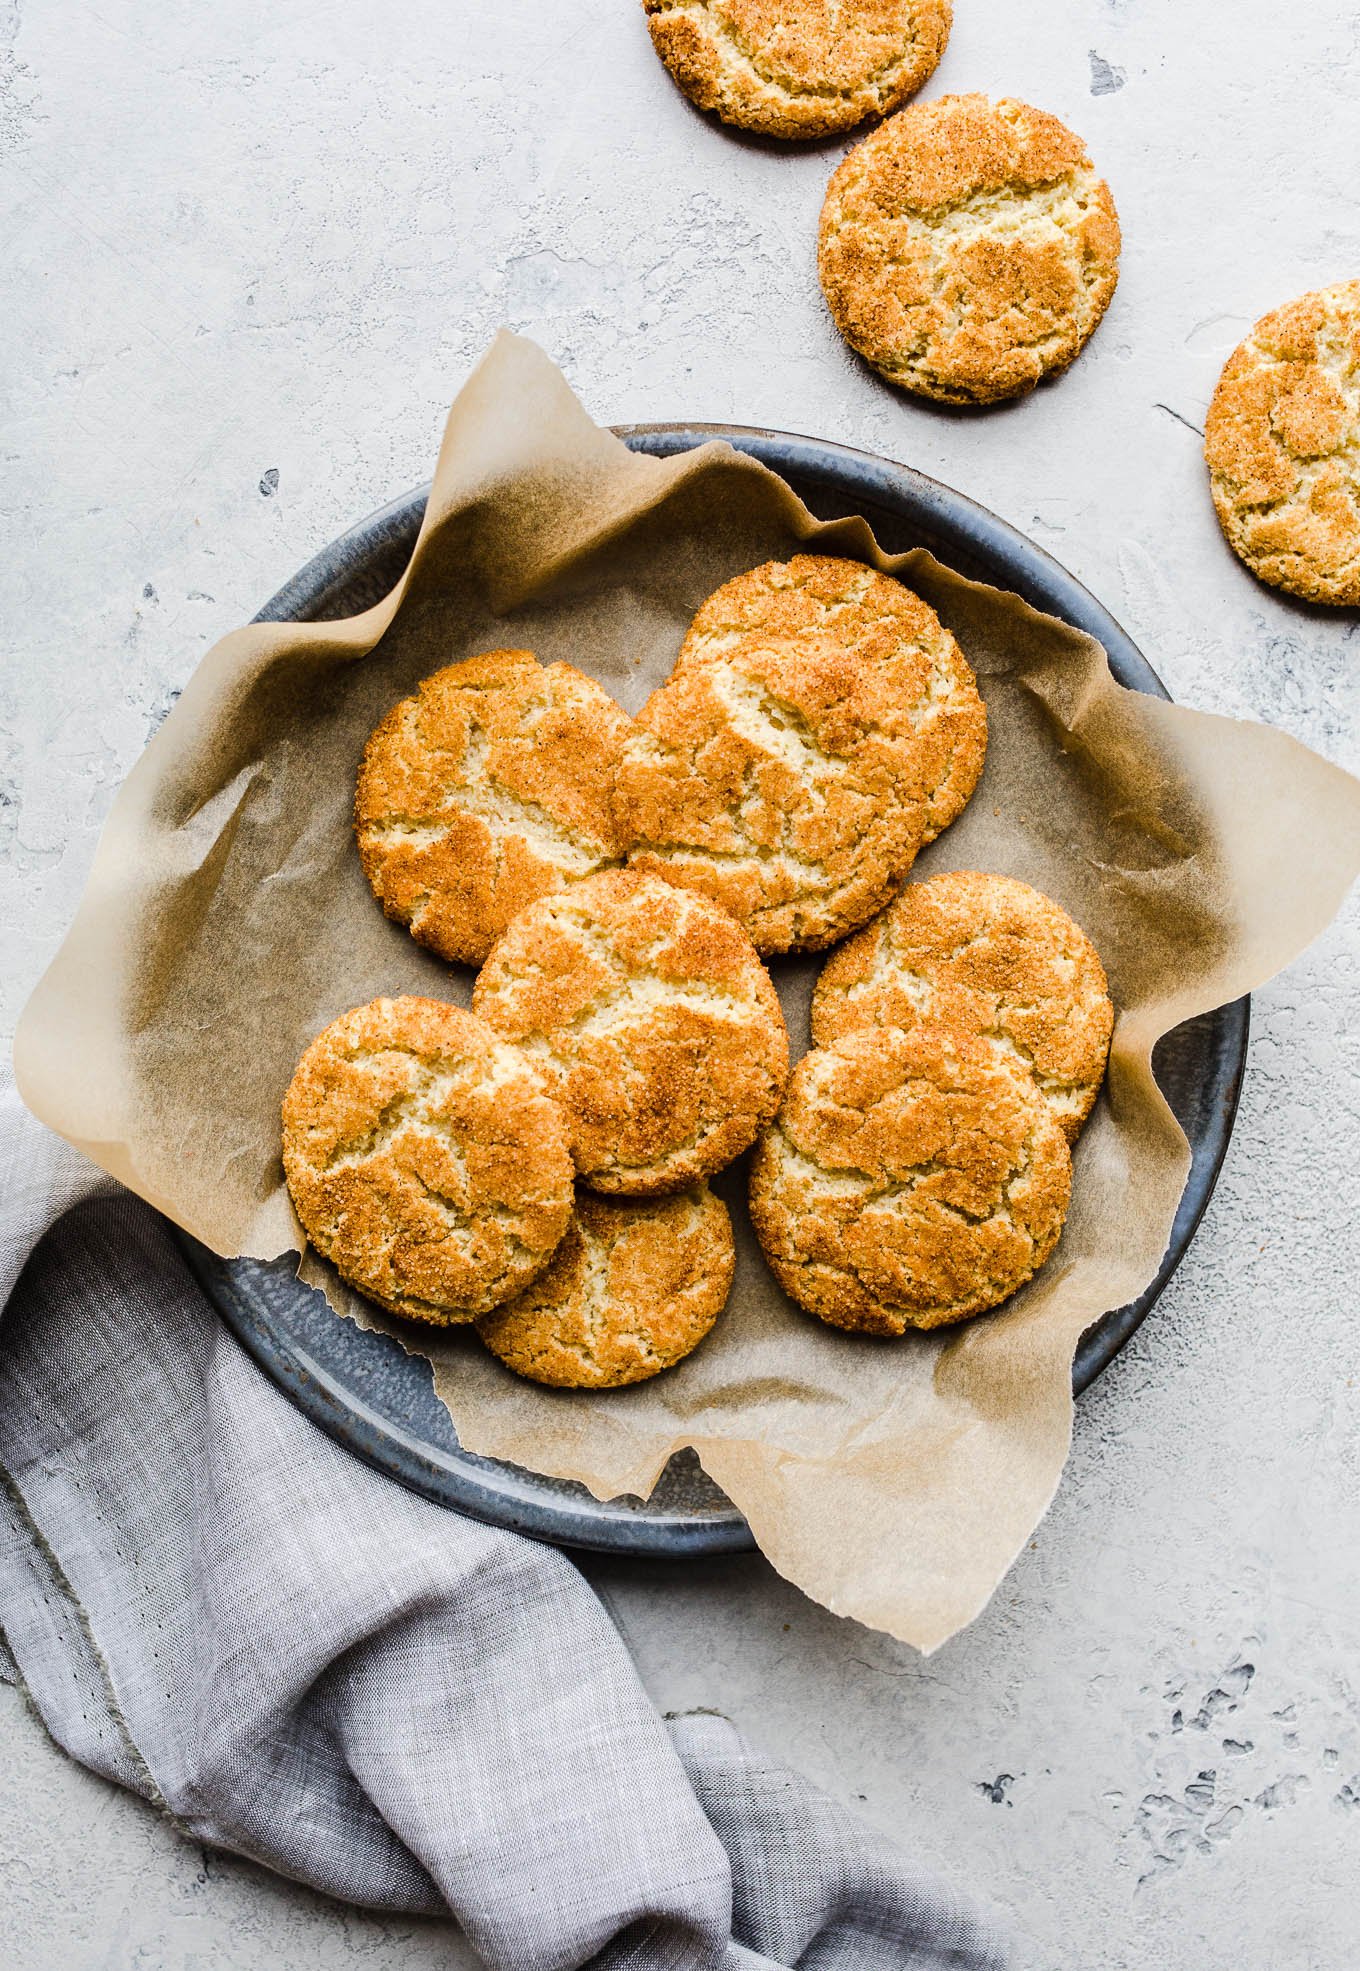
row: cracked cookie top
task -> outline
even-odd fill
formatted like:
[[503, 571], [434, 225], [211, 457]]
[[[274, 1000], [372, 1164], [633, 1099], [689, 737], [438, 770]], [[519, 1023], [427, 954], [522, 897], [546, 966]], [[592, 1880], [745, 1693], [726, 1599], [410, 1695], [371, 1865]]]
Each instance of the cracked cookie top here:
[[736, 1260], [730, 1222], [726, 1207], [704, 1184], [682, 1193], [654, 1200], [612, 1200], [581, 1191], [569, 1229], [546, 1270], [524, 1295], [479, 1320], [478, 1333], [492, 1352], [516, 1374], [564, 1388], [613, 1388], [647, 1379], [686, 1357], [708, 1333], [726, 1302]]
[[751, 1172], [750, 1205], [753, 1222], [771, 1269], [792, 1298], [831, 1325], [888, 1336], [951, 1323], [996, 1306], [1031, 1277], [1057, 1244], [1070, 1197], [1071, 1165], [1066, 1137], [1032, 1084], [993, 1043], [936, 1028], [851, 1034], [831, 1048], [812, 1050], [797, 1064], [777, 1119], [759, 1143]]
[[1313, 602], [1360, 607], [1360, 279], [1314, 291], [1266, 315], [1227, 361], [1206, 418], [1205, 452], [1217, 514], [1228, 542], [1247, 567], [1263, 581]]
[[669, 681], [646, 702], [624, 747], [615, 782], [615, 819], [632, 866], [709, 895], [744, 924], [761, 952], [817, 949], [855, 929], [885, 903], [923, 845], [960, 812], [976, 785], [985, 757], [986, 715], [971, 669], [932, 609], [902, 584], [850, 560], [798, 555], [786, 563], [768, 563], [725, 584], [699, 609]]
[[950, 0], [861, 0], [851, 9], [834, 0], [643, 0], [654, 47], [678, 84], [698, 107], [742, 128], [784, 138], [815, 138], [850, 129], [868, 117], [884, 115], [900, 106], [935, 70], [948, 38], [952, 14]]
[[1073, 360], [1100, 321], [1117, 284], [1120, 241], [1118, 221], [1108, 186], [1097, 176], [1082, 141], [1056, 118], [1019, 102], [970, 94], [942, 97], [900, 112], [851, 151], [831, 178], [820, 222], [819, 272], [832, 317], [848, 343], [890, 381], [918, 395], [954, 403], [985, 403], [1021, 394]]
[[788, 1039], [774, 986], [742, 929], [712, 902], [635, 871], [604, 871], [532, 905], [516, 917], [494, 948], [474, 985], [474, 1012], [532, 1058], [566, 1113], [577, 1171], [595, 1189], [619, 1194], [655, 1195], [683, 1188], [721, 1168], [745, 1150], [778, 1107], [788, 1067]]
[[994, 874], [958, 871], [908, 885], [883, 914], [829, 958], [812, 996], [811, 1027], [814, 1044], [828, 1047], [853, 1032], [937, 1025], [988, 1038], [1005, 1048], [1033, 1078], [1070, 1140], [1076, 1137], [1096, 1098], [1104, 1073], [1113, 1019], [1104, 968], [1090, 939], [1060, 906], [1022, 881]]
[[307, 1237], [349, 1283], [394, 1313], [438, 1324], [465, 1322], [521, 1292], [546, 1265], [568, 1226], [572, 1208], [572, 1169], [563, 1117], [529, 1062], [472, 1015], [432, 999], [379, 999], [343, 1014], [312, 1041], [299, 1062], [283, 1104], [283, 1161], [289, 1191]]
[[613, 770], [631, 721], [599, 685], [564, 662], [543, 667], [528, 650], [496, 650], [447, 667], [422, 682], [416, 693], [397, 704], [369, 738], [359, 773], [355, 806], [356, 835], [365, 873], [386, 913], [409, 927], [417, 941], [454, 962], [480, 963], [516, 911], [619, 858], [609, 801]]

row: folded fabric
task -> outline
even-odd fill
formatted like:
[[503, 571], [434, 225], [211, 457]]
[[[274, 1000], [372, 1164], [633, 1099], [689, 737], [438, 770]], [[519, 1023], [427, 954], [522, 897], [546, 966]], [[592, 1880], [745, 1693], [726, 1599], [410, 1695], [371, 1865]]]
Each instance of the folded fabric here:
[[48, 1730], [77, 1760], [159, 1804], [196, 1840], [244, 1854], [341, 1899], [379, 1909], [453, 1915], [488, 1965], [510, 1971], [684, 1967], [999, 1967], [1009, 1960], [1000, 1932], [976, 1910], [794, 1774], [766, 1763], [723, 1717], [700, 1715], [662, 1724], [599, 1601], [565, 1556], [512, 1533], [485, 1527], [411, 1494], [333, 1445], [271, 1386], [214, 1315], [159, 1217], [30, 1120], [6, 1085], [0, 1107], [0, 1633]]

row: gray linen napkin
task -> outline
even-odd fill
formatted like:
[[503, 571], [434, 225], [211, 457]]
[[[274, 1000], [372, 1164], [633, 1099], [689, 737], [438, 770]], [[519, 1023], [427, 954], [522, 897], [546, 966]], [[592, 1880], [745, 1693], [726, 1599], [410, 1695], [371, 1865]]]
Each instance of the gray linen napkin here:
[[783, 1965], [834, 1971], [1005, 1965], [1008, 1952], [983, 1916], [790, 1771], [768, 1765], [722, 1717], [697, 1715], [662, 1725], [595, 1594], [561, 1553], [435, 1507], [361, 1464], [315, 1429], [264, 1378], [213, 1314], [157, 1216], [27, 1117], [7, 1080], [0, 1093], [0, 1636], [49, 1731], [74, 1758], [159, 1804], [196, 1840], [244, 1854], [339, 1898], [380, 1909], [451, 1914], [496, 1971]]

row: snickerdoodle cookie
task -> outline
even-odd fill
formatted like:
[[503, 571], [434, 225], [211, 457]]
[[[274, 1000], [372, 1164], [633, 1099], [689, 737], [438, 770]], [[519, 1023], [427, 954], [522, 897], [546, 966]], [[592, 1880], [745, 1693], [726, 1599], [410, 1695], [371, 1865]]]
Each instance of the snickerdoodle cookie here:
[[675, 670], [723, 656], [746, 638], [798, 639], [823, 631], [842, 643], [864, 670], [884, 672], [885, 686], [905, 696], [912, 714], [912, 733], [920, 780], [926, 791], [925, 840], [930, 841], [962, 812], [980, 776], [986, 748], [986, 716], [973, 673], [955, 640], [926, 602], [902, 582], [845, 557], [797, 553], [786, 562], [767, 562], [726, 582], [700, 605], [683, 642]]
[[618, 1194], [655, 1195], [684, 1188], [719, 1169], [745, 1150], [778, 1106], [788, 1068], [788, 1039], [775, 990], [747, 936], [729, 916], [705, 899], [635, 871], [604, 871], [526, 908], [510, 923], [476, 980], [475, 1012], [530, 1055], [566, 1113], [576, 1170], [595, 1189]]
[[960, 812], [976, 785], [986, 752], [986, 715], [970, 667], [932, 609], [899, 582], [840, 557], [801, 556], [763, 566], [724, 585], [699, 609], [670, 680], [646, 702], [624, 747], [615, 782], [615, 819], [631, 865], [709, 895], [743, 923], [761, 952], [818, 949], [855, 929], [885, 903], [923, 845]]
[[779, 1117], [761, 1139], [753, 1164], [749, 1199], [753, 1223], [773, 1272], [792, 1298], [832, 1325], [885, 1335], [951, 1323], [996, 1306], [1032, 1276], [1058, 1241], [1070, 1197], [1071, 1163], [1066, 1137], [1042, 1097], [995, 1044], [936, 1027], [851, 1034], [831, 1048], [812, 1050], [795, 1067]]
[[726, 1302], [734, 1267], [734, 1244], [726, 1206], [703, 1184], [682, 1193], [653, 1200], [614, 1200], [580, 1192], [571, 1225], [546, 1270], [524, 1295], [478, 1320], [478, 1333], [494, 1354], [519, 1375], [561, 1388], [612, 1388], [648, 1379], [686, 1357], [708, 1333]]
[[654, 47], [678, 84], [697, 106], [743, 128], [782, 138], [815, 138], [850, 129], [869, 116], [888, 114], [914, 93], [937, 67], [950, 32], [951, 0], [861, 0], [849, 10], [834, 0], [643, 0]]
[[307, 1237], [350, 1284], [395, 1313], [438, 1324], [465, 1322], [524, 1290], [546, 1265], [567, 1228], [573, 1206], [572, 1168], [563, 1116], [528, 1060], [472, 1015], [432, 999], [380, 998], [343, 1014], [310, 1043], [298, 1065], [283, 1104], [283, 1159], [288, 1188]]
[[852, 1032], [936, 1025], [990, 1038], [1005, 1048], [1029, 1071], [1068, 1136], [1074, 1139], [1093, 1104], [1104, 1074], [1113, 1017], [1104, 969], [1091, 940], [1060, 906], [1027, 884], [1005, 876], [960, 870], [908, 885], [890, 908], [829, 958], [811, 1000], [811, 1027], [814, 1044], [827, 1047]]
[[1099, 323], [1117, 284], [1121, 232], [1108, 186], [1097, 175], [1082, 141], [1055, 117], [1016, 101], [971, 94], [945, 96], [900, 112], [851, 151], [831, 178], [821, 218], [818, 267], [835, 324], [852, 347], [890, 381], [915, 394], [954, 403], [985, 403], [1018, 395], [1071, 362]]
[[496, 650], [447, 667], [427, 679], [387, 715], [368, 741], [358, 778], [354, 825], [365, 872], [386, 914], [408, 925], [416, 939], [448, 960], [479, 963], [516, 911], [617, 859], [609, 796], [614, 765], [631, 721], [600, 686], [564, 662], [543, 667], [528, 650]]
[[1205, 452], [1217, 514], [1228, 542], [1247, 567], [1262, 580], [1309, 601], [1360, 607], [1360, 280], [1349, 280], [1309, 293], [1263, 317], [1226, 363], [1207, 416]]

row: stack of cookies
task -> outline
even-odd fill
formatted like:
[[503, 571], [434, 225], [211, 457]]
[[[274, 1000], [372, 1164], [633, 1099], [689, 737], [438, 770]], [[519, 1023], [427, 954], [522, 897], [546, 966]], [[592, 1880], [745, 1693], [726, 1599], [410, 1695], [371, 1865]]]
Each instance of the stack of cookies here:
[[997, 1305], [1035, 1274], [1058, 1242], [1071, 1194], [1071, 1146], [1092, 1107], [1104, 1073], [1113, 1017], [1103, 966], [1089, 939], [1060, 907], [1024, 883], [999, 875], [957, 871], [906, 887], [892, 906], [830, 958], [814, 991], [811, 1013], [813, 1048], [799, 1061], [777, 1120], [761, 1140], [752, 1171], [750, 1212], [769, 1262], [789, 1295], [825, 1320], [845, 1328], [890, 1335], [952, 1323]]
[[[511, 916], [476, 979], [473, 1013], [426, 998], [381, 999], [335, 1020], [304, 1053], [284, 1103], [284, 1167], [306, 1235], [350, 1283], [393, 1313], [442, 1324], [477, 1322], [484, 1341], [511, 1367], [542, 1382], [599, 1388], [641, 1380], [679, 1360], [703, 1338], [725, 1303], [735, 1261], [729, 1214], [705, 1181], [748, 1148], [777, 1111], [788, 1073], [788, 1036], [770, 977], [740, 926], [708, 900], [619, 865], [567, 880], [546, 853], [538, 861], [541, 896]], [[495, 808], [495, 765], [480, 764], [484, 863], [464, 875], [470, 892], [498, 912], [495, 850], [503, 846], [507, 884], [517, 893], [525, 877], [510, 835], [525, 817]], [[474, 752], [451, 753], [448, 793], [457, 808], [456, 775]], [[430, 816], [412, 830], [412, 856], [429, 851]], [[436, 922], [449, 924], [450, 894], [433, 905]], [[553, 824], [544, 819], [539, 850], [552, 840]]]
[[[732, 1224], [707, 1180], [755, 1144], [750, 1214], [774, 1273], [796, 1301], [833, 1324], [887, 1334], [957, 1320], [997, 1304], [1041, 1266], [1058, 1237], [1070, 1190], [1070, 1145], [1100, 1085], [1112, 1018], [1102, 968], [1087, 939], [1057, 906], [1010, 878], [957, 874], [902, 888], [918, 852], [963, 811], [986, 753], [986, 713], [971, 669], [951, 634], [919, 595], [855, 561], [804, 554], [736, 576], [698, 609], [669, 678], [632, 720], [585, 674], [513, 649], [450, 665], [393, 708], [370, 738], [359, 772], [354, 826], [365, 873], [385, 912], [442, 959], [478, 966], [470, 1013], [429, 998], [378, 999], [335, 1020], [304, 1053], [283, 1105], [285, 1176], [306, 1235], [350, 1283], [394, 1314], [438, 1324], [470, 1323], [505, 1364], [543, 1383], [600, 1389], [645, 1379], [689, 1354], [721, 1313], [734, 1269]], [[845, 939], [826, 966], [813, 1003], [813, 1048], [789, 1079], [789, 1038], [765, 958], [821, 950]]]

